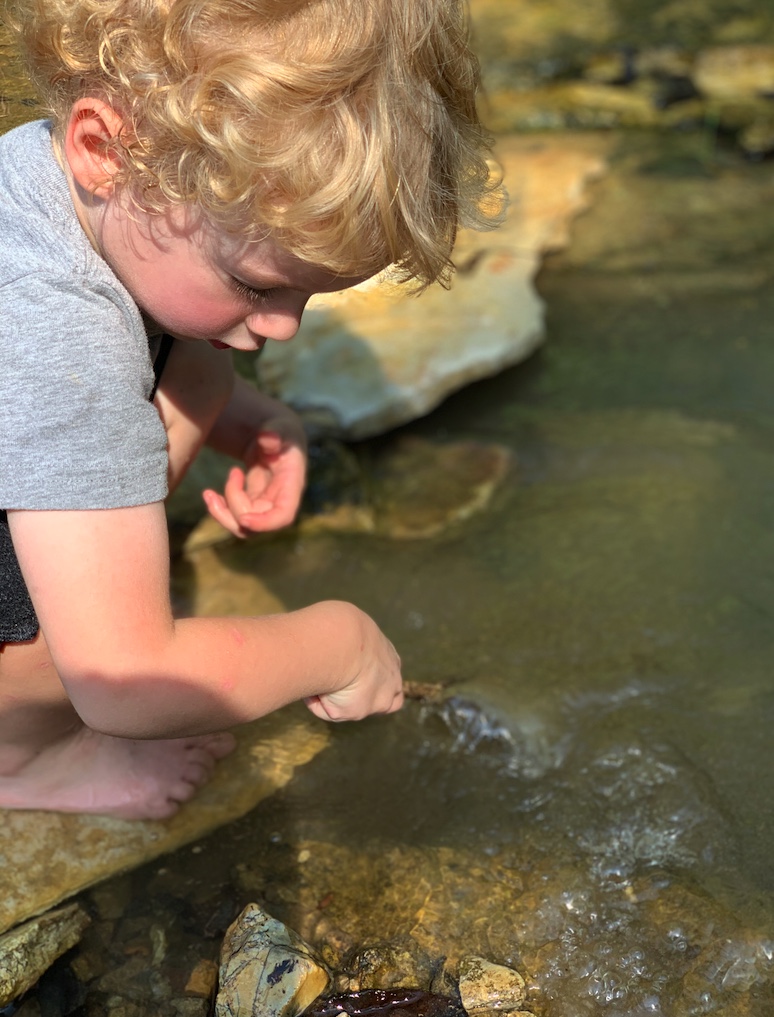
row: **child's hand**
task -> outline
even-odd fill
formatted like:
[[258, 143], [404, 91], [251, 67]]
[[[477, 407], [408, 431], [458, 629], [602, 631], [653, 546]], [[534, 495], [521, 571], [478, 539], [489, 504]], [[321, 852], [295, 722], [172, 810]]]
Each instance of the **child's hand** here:
[[250, 532], [263, 532], [278, 529], [291, 523], [297, 512], [304, 487], [306, 468], [305, 444], [302, 431], [288, 426], [288, 419], [269, 421], [250, 443], [244, 455], [245, 469], [233, 467], [230, 472], [222, 495], [213, 490], [204, 490], [203, 496], [209, 512], [218, 522], [237, 537], [244, 537]]
[[363, 627], [359, 665], [355, 677], [343, 688], [334, 692], [308, 697], [304, 701], [312, 713], [322, 720], [331, 721], [358, 720], [375, 713], [392, 713], [401, 708], [404, 700], [401, 672], [401, 661], [393, 645], [367, 615], [362, 614]]

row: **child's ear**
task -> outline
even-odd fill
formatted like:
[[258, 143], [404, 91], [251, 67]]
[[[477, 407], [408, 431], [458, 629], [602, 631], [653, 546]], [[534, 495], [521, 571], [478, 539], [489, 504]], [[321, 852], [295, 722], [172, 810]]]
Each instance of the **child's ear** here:
[[123, 128], [123, 120], [107, 102], [94, 98], [82, 98], [73, 105], [67, 125], [64, 141], [64, 153], [75, 181], [87, 193], [100, 198], [106, 198], [112, 193], [115, 174], [119, 167], [111, 142], [117, 138]]

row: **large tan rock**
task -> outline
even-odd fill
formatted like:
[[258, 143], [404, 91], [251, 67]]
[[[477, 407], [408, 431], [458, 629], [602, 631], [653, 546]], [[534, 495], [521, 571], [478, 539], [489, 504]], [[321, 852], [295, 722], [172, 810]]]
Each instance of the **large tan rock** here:
[[238, 749], [218, 766], [214, 779], [171, 820], [150, 822], [124, 821], [105, 817], [72, 815], [29, 811], [0, 811], [0, 932], [59, 903], [88, 886], [175, 849], [244, 814], [288, 782], [296, 767], [308, 762], [328, 743], [327, 727], [316, 720], [300, 705], [266, 717], [237, 731]]
[[603, 171], [603, 161], [584, 142], [514, 138], [502, 142], [498, 153], [511, 199], [507, 222], [495, 233], [464, 232], [454, 254], [459, 268], [450, 292], [435, 286], [416, 298], [385, 282], [368, 284], [348, 292], [318, 297], [310, 304], [295, 342], [269, 344], [257, 364], [261, 386], [295, 407], [318, 432], [354, 439], [372, 436], [425, 414], [452, 392], [470, 382], [495, 373], [527, 357], [544, 340], [543, 304], [532, 283], [544, 253], [567, 245], [569, 221], [587, 204], [586, 183]]

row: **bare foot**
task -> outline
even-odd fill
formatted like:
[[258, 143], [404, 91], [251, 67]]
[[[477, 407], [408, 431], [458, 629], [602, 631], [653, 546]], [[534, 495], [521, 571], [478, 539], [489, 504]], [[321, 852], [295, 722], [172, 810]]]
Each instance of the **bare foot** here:
[[11, 775], [0, 776], [0, 808], [29, 809], [108, 815], [124, 819], [167, 819], [210, 778], [216, 762], [234, 750], [235, 740], [231, 734], [223, 733], [168, 740], [140, 741], [111, 737], [82, 727], [73, 733], [49, 746]]

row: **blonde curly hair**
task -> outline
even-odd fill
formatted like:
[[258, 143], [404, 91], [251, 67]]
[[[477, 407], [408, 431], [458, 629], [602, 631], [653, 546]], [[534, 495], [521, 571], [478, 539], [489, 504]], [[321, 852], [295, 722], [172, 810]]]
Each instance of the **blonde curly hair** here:
[[88, 95], [103, 98], [121, 115], [125, 126], [118, 143], [119, 179], [142, 209], [161, 213], [170, 203], [193, 203], [222, 228], [249, 238], [260, 228], [301, 259], [347, 275], [372, 273], [391, 263], [421, 286], [449, 279], [452, 246], [459, 225], [488, 228], [497, 224], [502, 211], [503, 193], [485, 158], [492, 143], [477, 115], [478, 63], [470, 48], [463, 0], [9, 0], [9, 20], [22, 42], [31, 75], [58, 131], [64, 130], [73, 102]]

